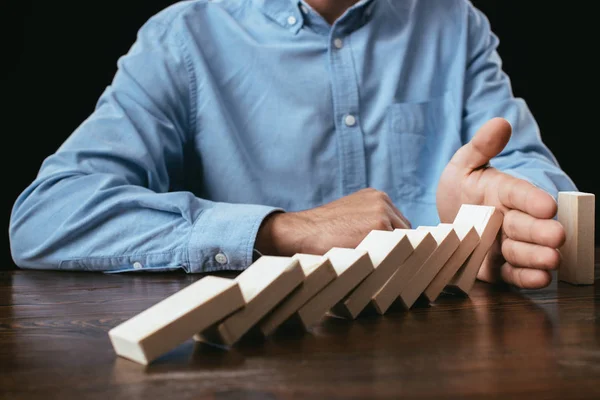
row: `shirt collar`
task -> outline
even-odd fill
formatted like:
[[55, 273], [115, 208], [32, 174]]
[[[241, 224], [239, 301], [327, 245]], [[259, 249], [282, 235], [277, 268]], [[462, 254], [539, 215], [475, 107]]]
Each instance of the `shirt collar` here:
[[298, 1], [276, 0], [254, 0], [255, 4], [260, 8], [265, 15], [283, 27], [289, 30], [295, 34], [299, 31], [304, 23], [304, 17], [299, 6]]
[[[264, 14], [283, 27], [290, 30], [292, 33], [297, 34], [304, 24], [310, 19], [310, 15], [305, 15], [304, 11], [309, 9], [308, 5], [299, 0], [253, 0]], [[365, 23], [370, 19], [377, 2], [376, 0], [360, 0], [346, 11], [343, 16], [344, 19], [349, 18], [351, 24], [357, 27]]]

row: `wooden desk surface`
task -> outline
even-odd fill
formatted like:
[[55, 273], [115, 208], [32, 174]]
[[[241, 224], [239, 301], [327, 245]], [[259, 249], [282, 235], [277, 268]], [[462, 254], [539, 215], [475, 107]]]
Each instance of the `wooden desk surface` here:
[[357, 399], [400, 398], [436, 399], [445, 398], [528, 399], [600, 399], [600, 280], [595, 285], [578, 287], [554, 281], [550, 287], [537, 291], [520, 291], [477, 282], [470, 298], [446, 296], [433, 306], [422, 306], [408, 312], [396, 309], [384, 316], [368, 316], [354, 322], [329, 318], [310, 333], [293, 331], [264, 340], [247, 339], [228, 351], [188, 341], [147, 367], [116, 357], [108, 339], [108, 330], [158, 301], [188, 285], [200, 277], [183, 274], [148, 274], [108, 275], [89, 273], [11, 271], [0, 273], [0, 398], [13, 399], [246, 399]]

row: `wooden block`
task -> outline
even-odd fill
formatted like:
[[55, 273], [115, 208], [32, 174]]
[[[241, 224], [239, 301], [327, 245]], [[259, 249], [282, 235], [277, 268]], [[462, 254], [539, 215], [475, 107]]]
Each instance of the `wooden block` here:
[[417, 227], [417, 230], [423, 230], [431, 233], [435, 240], [437, 245], [425, 262], [421, 266], [416, 274], [405, 284], [404, 288], [400, 293], [400, 299], [406, 308], [410, 309], [432, 281], [444, 265], [456, 250], [460, 243], [459, 237], [452, 225], [439, 225], [437, 226], [423, 226]]
[[592, 285], [595, 279], [594, 273], [595, 229], [595, 195], [591, 193], [577, 192], [558, 192], [558, 208], [557, 219], [563, 225], [566, 235], [566, 241], [560, 249], [561, 257], [561, 262], [558, 272], [559, 280], [576, 285]]
[[374, 269], [373, 263], [366, 250], [362, 250], [334, 247], [324, 255], [329, 258], [336, 273], [337, 277], [324, 288], [315, 296], [299, 309], [298, 314], [300, 321], [306, 329], [310, 329], [314, 325], [323, 319], [326, 313], [345, 297], [365, 279]]
[[202, 332], [197, 332], [193, 339], [226, 346], [232, 346], [238, 341], [265, 316], [273, 309], [304, 281], [305, 276], [298, 260], [291, 257], [262, 256], [235, 278], [238, 283], [246, 302], [246, 306], [232, 314], [223, 321]]
[[161, 301], [112, 329], [108, 333], [115, 352], [120, 356], [145, 365], [189, 339], [197, 332], [205, 329], [245, 306], [245, 300], [238, 284], [235, 280], [211, 276], [206, 276]]
[[453, 226], [460, 240], [459, 246], [435, 277], [423, 293], [429, 302], [435, 302], [446, 286], [451, 281], [458, 270], [465, 262], [474, 250], [480, 241], [480, 237], [475, 228], [472, 224], [465, 225], [457, 224], [445, 224], [443, 223], [439, 226]]
[[323, 256], [304, 254], [296, 254], [292, 258], [298, 260], [303, 270], [306, 277], [303, 283], [268, 315], [260, 322], [260, 328], [264, 336], [271, 335], [275, 330], [289, 319], [305, 304], [327, 285], [337, 277], [336, 272], [328, 258]]
[[468, 258], [463, 266], [458, 270], [453, 279], [447, 287], [448, 290], [468, 295], [476, 280], [478, 272], [488, 252], [495, 240], [503, 222], [503, 214], [499, 210], [491, 206], [473, 205], [463, 204], [454, 220], [455, 225], [466, 224], [470, 224], [474, 225], [480, 237], [480, 242]]
[[379, 314], [383, 315], [398, 297], [405, 287], [407, 282], [413, 277], [433, 252], [437, 246], [437, 242], [431, 233], [425, 230], [409, 229], [396, 229], [395, 231], [405, 232], [414, 250], [390, 278], [377, 292], [372, 299], [372, 303]]
[[358, 250], [364, 250], [368, 252], [374, 267], [374, 271], [367, 276], [353, 291], [335, 306], [331, 311], [335, 314], [344, 317], [354, 319], [366, 308], [375, 294], [387, 281], [413, 251], [414, 250], [405, 232], [401, 231], [388, 231], [374, 230], [369, 233], [357, 247]]

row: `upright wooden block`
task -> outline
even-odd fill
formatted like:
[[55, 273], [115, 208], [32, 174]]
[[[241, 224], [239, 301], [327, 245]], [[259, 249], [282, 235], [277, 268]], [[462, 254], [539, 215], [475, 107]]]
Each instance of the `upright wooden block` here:
[[437, 242], [431, 233], [425, 230], [409, 229], [398, 229], [394, 231], [405, 232], [414, 250], [409, 256], [381, 288], [376, 293], [372, 299], [373, 304], [378, 313], [383, 315], [398, 297], [405, 288], [408, 281], [416, 274], [419, 269], [431, 255], [437, 246]]
[[560, 249], [561, 257], [561, 262], [558, 272], [559, 280], [576, 285], [593, 285], [595, 278], [594, 274], [595, 220], [595, 195], [591, 193], [577, 192], [558, 192], [558, 208], [557, 219], [563, 225], [566, 235], [566, 241]]
[[456, 273], [475, 249], [481, 239], [475, 228], [472, 224], [464, 225], [460, 224], [445, 224], [443, 223], [439, 226], [453, 226], [460, 240], [459, 246], [435, 277], [423, 293], [429, 302], [435, 302], [446, 286], [453, 278]]
[[205, 329], [245, 306], [245, 301], [239, 286], [235, 280], [211, 276], [206, 276], [159, 302], [128, 320], [115, 327], [108, 332], [110, 340], [117, 355], [145, 365], [189, 339], [197, 332]]
[[329, 258], [335, 270], [337, 277], [324, 288], [303, 306], [299, 309], [298, 314], [300, 320], [305, 328], [309, 329], [318, 322], [340, 301], [362, 282], [368, 275], [374, 271], [374, 267], [370, 257], [366, 250], [362, 250], [334, 247], [324, 255]]
[[289, 319], [305, 304], [327, 285], [336, 278], [337, 274], [330, 261], [327, 257], [323, 256], [304, 254], [296, 254], [292, 258], [298, 260], [304, 272], [306, 278], [302, 284], [261, 321], [260, 326], [263, 335], [267, 336], [272, 334], [275, 330]]
[[375, 270], [370, 274], [347, 296], [335, 306], [331, 311], [336, 314], [344, 317], [354, 319], [366, 308], [374, 295], [387, 281], [413, 251], [414, 250], [405, 232], [403, 231], [388, 231], [374, 230], [369, 233], [357, 247], [358, 250], [363, 250], [367, 251], [372, 261]]
[[436, 275], [456, 250], [460, 244], [460, 240], [452, 225], [439, 225], [437, 226], [420, 226], [416, 230], [423, 230], [431, 233], [437, 243], [437, 245], [431, 254], [419, 269], [417, 273], [407, 282], [400, 294], [400, 299], [406, 308], [410, 309], [432, 281]]
[[478, 272], [488, 252], [495, 240], [502, 225], [503, 219], [503, 215], [501, 211], [491, 206], [473, 205], [463, 204], [454, 220], [454, 225], [469, 224], [474, 225], [480, 237], [480, 242], [468, 258], [465, 263], [457, 272], [453, 279], [447, 287], [448, 290], [468, 295], [476, 280]]
[[266, 315], [303, 282], [305, 276], [298, 260], [290, 257], [262, 256], [244, 271], [235, 278], [243, 294], [246, 303], [245, 307], [235, 312], [223, 321], [193, 336], [195, 340], [228, 346], [232, 346], [238, 341]]

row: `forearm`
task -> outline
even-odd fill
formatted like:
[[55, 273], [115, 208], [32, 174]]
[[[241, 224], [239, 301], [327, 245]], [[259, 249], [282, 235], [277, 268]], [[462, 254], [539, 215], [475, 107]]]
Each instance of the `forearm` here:
[[464, 98], [462, 136], [465, 143], [471, 140], [475, 134], [484, 123], [495, 117], [502, 117], [511, 123], [512, 134], [507, 145], [499, 155], [489, 162], [499, 170], [525, 180], [543, 189], [556, 198], [558, 191], [575, 190], [575, 184], [560, 167], [554, 155], [543, 141], [539, 126], [524, 99], [514, 96], [509, 78], [502, 69], [502, 63], [497, 51], [498, 39], [490, 30], [489, 22], [481, 12], [470, 6], [467, 23], [467, 36], [469, 52], [467, 58], [466, 83], [464, 89]]
[[188, 192], [157, 193], [143, 187], [125, 184], [116, 176], [96, 174], [88, 175], [53, 176], [37, 181], [18, 198], [11, 216], [10, 228], [11, 250], [16, 263], [20, 268], [85, 270], [102, 271], [155, 270], [182, 268], [188, 272], [203, 272], [224, 269], [243, 269], [251, 263], [253, 247], [260, 224], [274, 209], [267, 206], [218, 203], [201, 199]]

